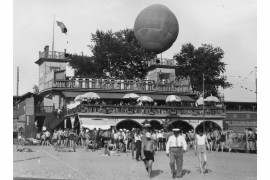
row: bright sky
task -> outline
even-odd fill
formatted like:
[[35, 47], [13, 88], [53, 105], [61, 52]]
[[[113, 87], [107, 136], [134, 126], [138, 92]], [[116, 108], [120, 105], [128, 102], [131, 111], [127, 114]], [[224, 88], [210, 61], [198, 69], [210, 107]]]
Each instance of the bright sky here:
[[111, 29], [115, 31], [127, 28], [133, 28], [135, 19], [141, 10], [153, 4], [162, 4], [166, 6], [174, 13], [178, 20], [179, 26], [179, 34], [177, 39], [171, 48], [161, 55], [165, 58], [172, 58], [174, 54], [179, 53], [182, 44], [190, 42], [197, 47], [204, 43], [210, 44], [221, 47], [225, 53], [223, 61], [227, 64], [225, 73], [228, 77], [228, 81], [235, 85], [233, 88], [224, 91], [225, 100], [230, 101], [243, 101], [256, 102], [255, 85], [255, 66], [257, 66], [257, 0], [251, 0], [158, 0], [100, 0], [96, 1], [92, 0], [38, 0], [13, 0], [13, 94], [16, 95], [16, 70], [18, 65], [20, 70], [19, 96], [32, 90], [33, 85], [38, 83], [38, 66], [34, 62], [38, 60], [39, 51], [43, 51], [45, 45], [49, 45], [51, 51], [53, 31], [53, 16], [55, 12], [56, 19], [60, 20], [66, 25], [68, 32], [68, 36], [62, 34], [59, 27], [55, 25], [55, 50], [62, 52], [67, 48], [67, 52], [80, 54], [82, 52], [86, 55], [92, 55], [87, 45], [91, 44], [90, 38], [91, 33], [95, 33], [97, 29], [105, 31]]

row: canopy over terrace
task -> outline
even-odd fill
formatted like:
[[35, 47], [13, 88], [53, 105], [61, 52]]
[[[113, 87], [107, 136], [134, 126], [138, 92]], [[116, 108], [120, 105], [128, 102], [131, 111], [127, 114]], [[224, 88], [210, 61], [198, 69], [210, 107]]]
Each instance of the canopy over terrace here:
[[[136, 128], [140, 128], [143, 126], [143, 122], [147, 119], [143, 119], [125, 118], [121, 119], [107, 118], [94, 118], [85, 116], [83, 117], [79, 116], [79, 122], [81, 127], [91, 129], [95, 129], [93, 128], [99, 129], [99, 128], [104, 130], [109, 129], [112, 127], [121, 128], [132, 129], [133, 127]], [[157, 130], [162, 128], [162, 122], [161, 120], [153, 119], [149, 119], [150, 124], [154, 123], [154, 127], [157, 127], [157, 124], [155, 123], [159, 123]], [[138, 125], [135, 124], [137, 123]], [[130, 127], [128, 126], [131, 125]]]
[[[101, 92], [97, 92], [101, 99], [123, 99], [123, 97], [127, 94], [125, 93], [117, 93], [107, 92], [109, 93]], [[160, 94], [142, 94], [136, 93], [140, 96], [148, 96], [152, 98], [153, 100], [158, 101], [165, 101], [168, 95]], [[70, 98], [75, 98], [76, 96], [84, 94], [86, 92], [62, 92], [65, 97]], [[178, 95], [182, 102], [195, 102], [195, 100], [188, 96], [184, 96]]]
[[86, 128], [87, 128], [91, 130], [95, 128], [98, 129], [99, 129], [99, 128], [104, 130], [109, 129], [112, 127], [110, 126], [114, 126], [117, 124], [111, 121], [108, 121], [105, 119], [92, 118], [86, 117], [81, 117], [79, 118], [80, 126]]

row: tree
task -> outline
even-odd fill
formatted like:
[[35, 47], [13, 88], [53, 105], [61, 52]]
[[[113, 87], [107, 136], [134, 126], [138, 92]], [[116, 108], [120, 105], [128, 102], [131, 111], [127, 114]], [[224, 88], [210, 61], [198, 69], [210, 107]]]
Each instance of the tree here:
[[91, 39], [94, 44], [91, 48], [93, 54], [93, 58], [96, 63], [100, 65], [100, 71], [102, 68], [103, 75], [107, 75], [112, 78], [119, 78], [136, 79], [134, 78], [144, 79], [147, 73], [147, 61], [153, 58], [154, 55], [145, 51], [139, 44], [135, 37], [135, 35], [132, 29], [124, 29], [126, 30], [121, 30], [114, 33], [110, 30], [106, 32], [101, 31], [97, 30], [95, 34], [91, 34], [93, 39]]
[[80, 77], [99, 78], [104, 77], [105, 75], [102, 70], [101, 67], [100, 63], [96, 62], [94, 58], [92, 57], [85, 56], [81, 56], [74, 54], [76, 55], [69, 55], [69, 58], [72, 60], [68, 62], [70, 63], [69, 64], [74, 70], [74, 76]]
[[191, 81], [192, 90], [201, 93], [203, 92], [203, 73], [205, 77], [204, 85], [205, 83], [205, 96], [213, 95], [214, 96], [219, 96], [218, 92], [218, 88], [221, 87], [225, 89], [232, 86], [227, 80], [226, 76], [220, 75], [225, 72], [225, 68], [226, 64], [221, 60], [224, 56], [224, 52], [221, 48], [217, 47], [213, 47], [212, 45], [207, 44], [203, 44], [197, 49], [190, 43], [182, 45], [181, 51], [173, 57], [176, 59], [178, 67], [176, 70], [176, 76], [179, 77], [186, 77], [184, 78], [190, 77]]

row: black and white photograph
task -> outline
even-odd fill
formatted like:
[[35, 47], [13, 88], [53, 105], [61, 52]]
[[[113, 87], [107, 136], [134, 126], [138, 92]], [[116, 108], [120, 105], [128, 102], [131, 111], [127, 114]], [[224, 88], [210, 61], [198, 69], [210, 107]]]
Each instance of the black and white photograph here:
[[[13, 138], [8, 149], [11, 153], [13, 180], [19, 180], [69, 180], [142, 180], [146, 179], [161, 180], [179, 179], [188, 180], [257, 180], [257, 90], [257, 0], [126, 0], [13, 0], [12, 13], [13, 59], [13, 87], [13, 124], [9, 116], [10, 132], [13, 125]], [[10, 137], [11, 132], [4, 136]]]

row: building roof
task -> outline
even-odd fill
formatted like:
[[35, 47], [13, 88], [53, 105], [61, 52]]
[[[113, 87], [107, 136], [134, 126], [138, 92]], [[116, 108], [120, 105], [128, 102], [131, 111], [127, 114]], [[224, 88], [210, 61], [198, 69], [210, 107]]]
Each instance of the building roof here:
[[224, 104], [236, 104], [249, 105], [253, 104], [253, 105], [258, 103], [256, 102], [248, 102], [234, 101], [225, 101]]
[[55, 59], [45, 58], [41, 58], [39, 59], [35, 62], [35, 63], [39, 65], [43, 63], [44, 61], [49, 62], [64, 62], [65, 63], [71, 61], [68, 59]]

